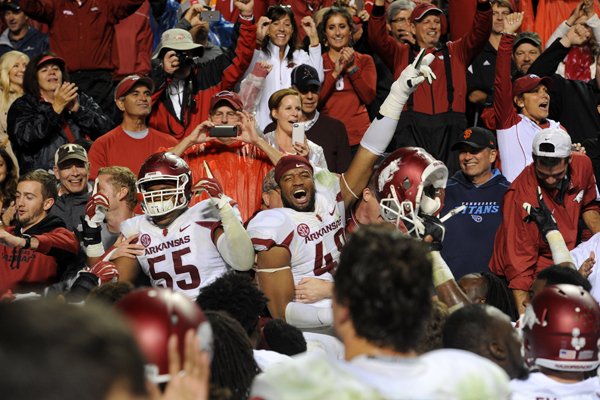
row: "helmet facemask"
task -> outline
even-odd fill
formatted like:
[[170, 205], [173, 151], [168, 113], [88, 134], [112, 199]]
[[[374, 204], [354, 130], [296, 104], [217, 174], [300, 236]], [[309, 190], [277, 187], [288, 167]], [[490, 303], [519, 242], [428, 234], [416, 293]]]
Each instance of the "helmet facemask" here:
[[[187, 207], [189, 199], [186, 195], [185, 188], [189, 178], [186, 174], [175, 176], [151, 172], [136, 182], [136, 187], [138, 192], [141, 197], [140, 202], [142, 208], [146, 215], [154, 217], [165, 215], [175, 210]], [[147, 191], [147, 186], [162, 183], [173, 185], [173, 188], [155, 190]]]
[[411, 181], [407, 178], [402, 182], [403, 188], [397, 188], [390, 184], [390, 191], [391, 197], [385, 198], [380, 201], [380, 206], [381, 214], [383, 219], [394, 224], [399, 229], [409, 235], [416, 238], [423, 238], [425, 230], [425, 225], [421, 215], [437, 215], [443, 206], [444, 190], [448, 176], [448, 171], [444, 164], [440, 162], [428, 165], [423, 172], [421, 176], [421, 180], [417, 188], [417, 193], [413, 202], [408, 198], [400, 202], [399, 189], [406, 193], [410, 189]]

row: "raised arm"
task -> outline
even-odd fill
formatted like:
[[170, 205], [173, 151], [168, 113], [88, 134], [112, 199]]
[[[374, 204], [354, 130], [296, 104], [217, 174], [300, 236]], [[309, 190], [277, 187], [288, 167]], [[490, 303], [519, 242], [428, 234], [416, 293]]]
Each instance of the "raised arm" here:
[[554, 41], [534, 62], [531, 66], [528, 72], [541, 76], [553, 76], [559, 65], [569, 52], [571, 47], [581, 45], [589, 40], [590, 35], [586, 28], [583, 25], [577, 24], [569, 29], [567, 29], [565, 34], [559, 39]]
[[429, 67], [434, 58], [433, 54], [427, 54], [419, 64], [423, 50], [413, 63], [405, 68], [398, 79], [392, 85], [388, 96], [380, 108], [378, 116], [372, 123], [363, 137], [358, 150], [347, 171], [342, 174], [342, 181], [341, 190], [345, 205], [347, 208], [358, 198], [357, 193], [361, 193], [367, 184], [376, 161], [385, 151], [395, 132], [397, 123], [403, 108], [410, 94], [415, 91], [417, 86], [426, 79], [431, 83], [435, 76]]
[[502, 35], [497, 54], [494, 87], [494, 97], [493, 108], [497, 123], [497, 129], [503, 129], [508, 128], [514, 125], [518, 122], [518, 116], [513, 104], [511, 74], [511, 57], [514, 40], [514, 34], [518, 29], [522, 21], [523, 13], [514, 13], [505, 17], [504, 22], [504, 30], [506, 34]]
[[473, 23], [470, 29], [466, 35], [455, 42], [451, 42], [451, 46], [457, 46], [458, 50], [457, 54], [462, 56], [466, 66], [471, 64], [474, 57], [479, 54], [487, 42], [492, 30], [492, 9], [489, 1], [481, 2], [477, 1], [477, 9]]
[[144, 2], [144, 0], [108, 0], [107, 3], [111, 6], [114, 17], [118, 20], [122, 20], [135, 13]]
[[388, 34], [385, 19], [385, 4], [384, 0], [376, 0], [373, 9], [372, 14], [368, 24], [368, 32], [369, 44], [374, 52], [381, 58], [396, 78], [400, 74], [396, 72], [402, 71], [405, 65], [397, 65], [396, 62], [402, 58], [402, 53], [410, 51], [409, 46], [398, 42]]
[[20, 8], [24, 11], [27, 16], [37, 21], [51, 25], [54, 17], [55, 9], [55, 0], [21, 0], [19, 3]]

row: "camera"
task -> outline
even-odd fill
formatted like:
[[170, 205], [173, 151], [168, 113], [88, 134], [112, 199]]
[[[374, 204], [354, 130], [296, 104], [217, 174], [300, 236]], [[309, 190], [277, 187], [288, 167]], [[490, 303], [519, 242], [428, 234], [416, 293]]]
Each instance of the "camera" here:
[[174, 52], [178, 59], [180, 64], [180, 68], [191, 67], [198, 66], [200, 63], [200, 57], [198, 56], [193, 56], [189, 54], [189, 53], [185, 51], [178, 50]]
[[221, 126], [217, 126], [210, 128], [210, 136], [213, 137], [235, 137], [238, 135], [238, 131], [237, 126], [229, 125], [219, 125]]

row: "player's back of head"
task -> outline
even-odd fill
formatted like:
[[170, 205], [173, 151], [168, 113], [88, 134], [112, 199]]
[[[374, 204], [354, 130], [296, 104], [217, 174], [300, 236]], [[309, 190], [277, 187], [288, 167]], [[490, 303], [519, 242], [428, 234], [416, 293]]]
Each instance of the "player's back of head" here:
[[146, 396], [144, 361], [131, 333], [120, 317], [108, 308], [93, 306], [80, 307], [48, 302], [30, 302], [0, 303], [0, 371], [0, 384], [3, 400], [19, 399], [78, 400], [84, 399], [104, 400], [110, 391], [118, 386], [124, 388], [133, 396]]
[[221, 311], [206, 311], [205, 315], [210, 323], [214, 337], [210, 381], [213, 386], [227, 390], [231, 392], [231, 399], [247, 399], [253, 379], [260, 371], [254, 358], [251, 343], [238, 321]]
[[225, 311], [240, 323], [250, 338], [255, 334], [259, 320], [259, 314], [266, 308], [267, 300], [263, 293], [249, 277], [248, 275], [237, 273], [232, 271], [225, 274], [217, 279], [209, 285], [201, 289], [196, 301], [204, 311]]
[[504, 369], [511, 378], [523, 379], [529, 374], [520, 351], [521, 345], [512, 326], [509, 316], [491, 305], [474, 303], [466, 305], [452, 313], [446, 321], [443, 331], [443, 347], [465, 350], [489, 359]]
[[432, 266], [426, 246], [419, 241], [407, 237], [390, 225], [373, 226], [362, 227], [350, 237], [342, 252], [335, 278], [334, 293], [336, 302], [348, 307], [351, 320], [357, 335], [378, 346], [391, 348], [402, 353], [414, 349], [422, 334], [426, 320], [431, 313], [432, 301]]
[[265, 324], [262, 330], [261, 341], [260, 343], [264, 349], [273, 351], [290, 356], [296, 355], [305, 352], [307, 349], [307, 343], [300, 329], [288, 323], [281, 319], [272, 319]]
[[572, 268], [565, 267], [558, 265], [553, 265], [540, 271], [536, 277], [537, 280], [542, 280], [546, 281], [546, 286], [560, 284], [569, 284], [577, 286], [580, 286], [588, 292], [592, 289], [591, 283], [576, 270]]

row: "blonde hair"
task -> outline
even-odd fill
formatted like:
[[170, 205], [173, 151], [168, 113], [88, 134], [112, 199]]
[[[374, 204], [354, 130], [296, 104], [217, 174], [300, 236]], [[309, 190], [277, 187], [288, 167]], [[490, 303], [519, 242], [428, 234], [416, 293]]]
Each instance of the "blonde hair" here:
[[[278, 108], [285, 97], [290, 96], [296, 96], [301, 100], [300, 94], [297, 90], [290, 88], [284, 88], [286, 89], [281, 89], [273, 93], [270, 97], [268, 101], [268, 106], [271, 113], [273, 110]], [[271, 119], [276, 123], [276, 119], [275, 119], [270, 112]]]
[[17, 61], [21, 58], [24, 58], [28, 64], [29, 62], [29, 57], [24, 53], [17, 51], [9, 51], [0, 57], [0, 88], [2, 92], [0, 100], [0, 115], [4, 115], [14, 100], [23, 95], [23, 87], [11, 88], [11, 83], [9, 77], [9, 72]]

